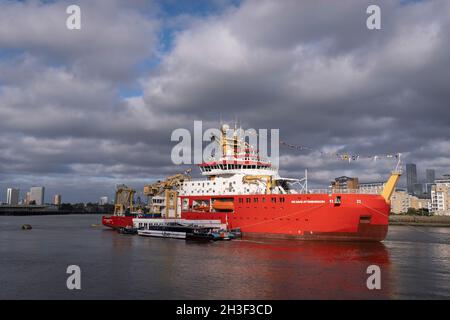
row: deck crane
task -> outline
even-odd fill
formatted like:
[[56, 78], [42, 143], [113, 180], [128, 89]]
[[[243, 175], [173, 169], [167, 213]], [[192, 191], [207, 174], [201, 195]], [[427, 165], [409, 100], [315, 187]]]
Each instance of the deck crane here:
[[190, 175], [191, 169], [189, 169], [183, 173], [176, 174], [168, 177], [164, 180], [160, 180], [152, 184], [145, 185], [144, 187], [143, 194], [148, 197], [148, 204], [150, 209], [150, 213], [155, 214], [160, 214], [164, 218], [177, 217], [178, 195], [178, 189], [181, 183], [192, 180]]
[[122, 216], [126, 214], [126, 211], [132, 212], [134, 208], [133, 209], [134, 203], [133, 204], [134, 198], [134, 196], [136, 192], [135, 190], [123, 184], [116, 186], [115, 198], [114, 207], [114, 215], [118, 215]]

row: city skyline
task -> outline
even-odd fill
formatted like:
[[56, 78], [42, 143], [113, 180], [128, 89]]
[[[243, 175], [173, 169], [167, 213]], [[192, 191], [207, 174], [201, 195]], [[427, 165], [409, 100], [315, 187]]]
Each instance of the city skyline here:
[[[419, 168], [413, 163], [404, 164], [404, 179], [406, 179], [406, 183], [404, 186], [400, 185], [396, 188], [399, 191], [405, 190], [411, 196], [415, 195], [416, 196], [430, 198], [431, 188], [436, 183], [434, 182], [444, 179], [448, 179], [449, 173], [447, 173], [440, 175], [436, 175], [435, 169], [426, 168], [426, 169]], [[333, 188], [334, 181], [349, 179], [356, 179], [356, 185], [372, 188], [375, 186], [378, 188], [383, 185], [384, 181], [359, 181], [359, 177], [353, 177], [341, 176], [335, 178], [328, 187]], [[9, 204], [9, 197], [10, 189], [17, 191], [18, 203], [26, 202], [26, 196], [30, 192], [26, 190], [22, 192], [20, 188], [8, 187], [6, 190], [6, 202], [0, 197], [0, 203], [4, 203]], [[110, 203], [110, 199], [114, 199], [113, 192], [110, 192], [106, 194], [99, 194], [96, 200], [83, 201], [75, 201], [79, 203], [96, 203], [103, 204]], [[411, 192], [408, 189], [408, 166], [414, 166], [414, 173], [415, 177], [414, 188]], [[44, 193], [44, 199], [43, 203], [48, 204], [55, 204], [55, 197], [59, 197], [59, 201], [61, 204], [61, 194], [57, 193], [48, 193], [46, 198]], [[143, 193], [138, 189], [137, 197], [142, 197]], [[420, 186], [420, 192], [417, 192], [417, 186]], [[37, 186], [32, 186], [30, 189]], [[350, 187], [352, 190], [354, 187]]]
[[[67, 30], [65, 25], [67, 1], [8, 1], [0, 3], [0, 188], [3, 198], [8, 187], [15, 186], [24, 191], [35, 184], [46, 186], [47, 202], [57, 192], [68, 202], [96, 202], [103, 194], [112, 197], [116, 185], [123, 183], [139, 189], [145, 184], [186, 169], [170, 162], [171, 132], [178, 128], [192, 128], [194, 120], [203, 120], [205, 128], [217, 127], [221, 120], [231, 122], [236, 119], [246, 128], [280, 128], [280, 138], [289, 143], [311, 146], [320, 151], [377, 154], [402, 153], [404, 161], [422, 168], [435, 168], [437, 176], [450, 172], [450, 152], [447, 84], [450, 80], [449, 2], [440, 0], [426, 1], [377, 1], [382, 11], [382, 29], [377, 31], [366, 29], [367, 1], [349, 1], [342, 3], [299, 1], [217, 1], [155, 2], [91, 1], [78, 1], [83, 19], [81, 30]], [[300, 177], [307, 168], [311, 186], [322, 186], [338, 176], [358, 176], [361, 181], [379, 181], [387, 178], [394, 164], [388, 161], [359, 161], [350, 163], [323, 157], [316, 151], [309, 152], [280, 148], [280, 169], [283, 176]]]

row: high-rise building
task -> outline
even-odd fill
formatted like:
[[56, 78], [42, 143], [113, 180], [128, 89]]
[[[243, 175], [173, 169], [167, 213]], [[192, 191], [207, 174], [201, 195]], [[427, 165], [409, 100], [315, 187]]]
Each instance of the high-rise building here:
[[415, 185], [414, 183], [413, 194], [414, 195], [419, 196], [423, 196], [424, 188], [424, 184], [422, 183], [416, 183]]
[[100, 198], [99, 204], [102, 205], [108, 204], [108, 197], [106, 196], [104, 196]]
[[10, 205], [18, 205], [19, 199], [19, 189], [13, 188], [8, 188], [7, 191], [7, 204]]
[[435, 170], [433, 169], [426, 169], [426, 191], [429, 196], [431, 193], [431, 188], [435, 181]]
[[43, 205], [44, 203], [44, 198], [45, 188], [43, 187], [31, 187], [30, 190], [30, 203], [28, 204]]
[[417, 169], [415, 164], [411, 163], [407, 164], [406, 165], [406, 169], [407, 177], [406, 175], [407, 181], [407, 192], [410, 194], [414, 194], [417, 182]]
[[433, 169], [426, 169], [426, 182], [429, 183], [434, 183], [435, 179], [435, 170]]
[[57, 195], [54, 195], [53, 200], [53, 204], [55, 205], [59, 205], [57, 206], [61, 205], [61, 195], [59, 194], [55, 194]]

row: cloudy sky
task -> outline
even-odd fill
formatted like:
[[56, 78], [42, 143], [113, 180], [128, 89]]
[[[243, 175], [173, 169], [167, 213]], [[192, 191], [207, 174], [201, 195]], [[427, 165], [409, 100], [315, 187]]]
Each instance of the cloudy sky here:
[[[97, 201], [102, 194], [112, 196], [116, 183], [125, 183], [140, 189], [143, 184], [187, 168], [171, 165], [170, 152], [175, 143], [170, 141], [170, 133], [177, 128], [192, 129], [194, 120], [203, 120], [205, 128], [218, 125], [220, 119], [230, 121], [238, 119], [245, 128], [280, 128], [280, 139], [293, 144], [306, 145], [322, 151], [348, 151], [364, 154], [404, 153], [404, 162], [417, 162], [420, 177], [426, 168], [435, 168], [438, 175], [450, 171], [450, 0], [406, 1], [344, 0], [340, 1], [276, 0], [146, 1], [142, 0], [30, 1], [0, 0], [0, 191], [4, 200], [7, 186], [15, 186], [24, 191], [33, 185], [45, 185], [47, 202], [53, 193], [61, 193], [64, 201]], [[335, 177], [343, 174], [359, 176], [362, 181], [385, 180], [394, 163], [388, 161], [372, 161], [344, 162], [312, 152], [281, 149], [281, 174], [297, 178], [308, 168], [311, 185], [325, 186]], [[67, 30], [66, 25], [66, 7], [76, 3], [82, 8], [81, 30]], [[381, 6], [381, 30], [368, 30], [366, 9], [370, 3]]]

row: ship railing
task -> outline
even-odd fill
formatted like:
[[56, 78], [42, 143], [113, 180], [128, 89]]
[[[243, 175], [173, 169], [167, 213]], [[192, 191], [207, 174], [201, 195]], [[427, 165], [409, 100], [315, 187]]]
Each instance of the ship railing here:
[[360, 194], [379, 194], [381, 190], [377, 189], [343, 189], [330, 188], [326, 189], [308, 189], [307, 192], [303, 192], [301, 193], [316, 194], [326, 194], [324, 193], [331, 194]]

